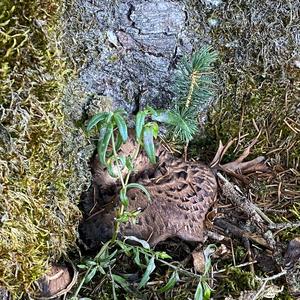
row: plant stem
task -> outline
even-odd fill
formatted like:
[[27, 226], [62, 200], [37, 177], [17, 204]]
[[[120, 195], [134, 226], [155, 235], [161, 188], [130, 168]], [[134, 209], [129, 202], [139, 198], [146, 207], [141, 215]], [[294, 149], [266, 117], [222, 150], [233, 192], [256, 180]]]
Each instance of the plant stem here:
[[[126, 188], [123, 177], [122, 173], [119, 166], [118, 159], [117, 161], [117, 165], [116, 163], [117, 168], [118, 176], [121, 182], [122, 186], [122, 188], [126, 189], [124, 188]], [[115, 145], [114, 136], [113, 134], [112, 136], [112, 141], [113, 155], [117, 158], [118, 156]]]
[[73, 300], [73, 298], [76, 299], [78, 298], [78, 295], [86, 279], [86, 278], [91, 270], [93, 266], [92, 267], [91, 265], [85, 274], [79, 285], [74, 294], [72, 298]]
[[[124, 189], [127, 193], [127, 187], [132, 171], [128, 171], [124, 182], [124, 179], [117, 160], [117, 165], [116, 163], [117, 168], [118, 176], [121, 182], [123, 190]], [[116, 241], [120, 227], [120, 223], [117, 221], [115, 221], [114, 227], [114, 231], [112, 239], [113, 244]], [[121, 204], [116, 214], [116, 219], [123, 215], [125, 207], [121, 202]], [[112, 136], [112, 142], [113, 154], [115, 157], [119, 157], [118, 156], [115, 145], [114, 136]], [[135, 161], [139, 153], [140, 149], [140, 144], [138, 144], [133, 156], [132, 160]]]
[[193, 71], [195, 72], [192, 72], [190, 80], [191, 80], [191, 82], [188, 94], [187, 99], [185, 106], [187, 108], [189, 107], [191, 103], [194, 90], [197, 84], [197, 80], [199, 76], [199, 72], [197, 71]]

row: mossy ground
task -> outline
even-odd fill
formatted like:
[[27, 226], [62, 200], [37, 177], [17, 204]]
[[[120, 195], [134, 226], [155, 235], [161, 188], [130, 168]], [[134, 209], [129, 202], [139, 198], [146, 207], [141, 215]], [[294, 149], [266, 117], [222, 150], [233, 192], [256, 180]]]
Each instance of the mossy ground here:
[[[59, 103], [66, 67], [56, 37], [58, 33], [57, 24], [60, 4], [58, 0], [34, 1], [2, 1], [0, 3], [0, 55], [1, 96], [0, 119], [0, 221], [0, 286], [6, 287], [17, 297], [30, 288], [32, 282], [42, 275], [51, 260], [60, 257], [75, 241], [78, 210], [68, 199], [68, 181], [74, 175], [69, 163], [72, 157], [63, 157], [64, 118]], [[220, 8], [208, 7], [196, 1], [192, 16], [201, 20], [196, 30], [210, 36], [213, 46], [220, 54], [218, 73], [222, 86], [219, 90], [218, 101], [215, 107], [211, 110], [205, 130], [205, 137], [199, 138], [191, 148], [191, 152], [207, 161], [213, 156], [220, 138], [225, 142], [231, 138], [238, 137], [236, 149], [227, 155], [227, 160], [237, 157], [239, 153], [261, 129], [262, 135], [252, 155], [265, 154], [276, 175], [271, 182], [256, 184], [253, 199], [258, 206], [286, 211], [280, 215], [268, 215], [276, 222], [300, 220], [299, 166], [300, 146], [299, 68], [296, 62], [300, 60], [297, 50], [297, 1], [242, 1], [227, 2]], [[157, 290], [168, 278], [168, 270], [159, 268], [152, 276], [152, 282], [143, 293], [146, 298], [185, 299], [193, 297], [197, 282], [183, 277], [174, 290], [158, 296]], [[240, 271], [229, 269], [224, 280], [218, 279], [213, 282], [217, 294], [219, 288], [224, 287], [222, 296], [232, 294], [238, 295], [240, 290], [253, 288], [252, 274], [246, 273], [250, 270], [246, 267]], [[284, 243], [299, 234], [299, 229], [287, 229], [278, 233], [278, 238]], [[104, 299], [111, 299], [110, 286], [99, 291], [96, 283], [96, 292]], [[109, 275], [99, 280], [103, 287], [109, 281]], [[210, 19], [216, 19], [219, 25], [212, 27], [208, 25]], [[292, 299], [287, 295], [281, 294], [277, 299]], [[236, 284], [236, 277], [246, 279]], [[119, 256], [119, 263], [125, 257]], [[136, 296], [123, 296], [132, 299]]]
[[[216, 105], [210, 112], [205, 129], [205, 136], [200, 137], [192, 148], [192, 152], [209, 160], [213, 155], [220, 139], [224, 142], [237, 137], [236, 147], [232, 146], [225, 160], [229, 161], [237, 158], [246, 145], [261, 131], [259, 142], [253, 147], [252, 156], [264, 155], [273, 171], [274, 177], [268, 181], [251, 183], [250, 189], [253, 196], [252, 200], [258, 207], [263, 208], [269, 217], [277, 223], [286, 222], [299, 222], [300, 182], [300, 103], [299, 91], [300, 83], [299, 54], [299, 39], [296, 28], [299, 23], [297, 11], [297, 1], [247, 1], [246, 0], [225, 3], [218, 8], [208, 8], [195, 2], [194, 7], [196, 12], [195, 16], [203, 20], [196, 30], [206, 32], [211, 38], [215, 49], [219, 51], [220, 59], [218, 73], [223, 84], [219, 90], [219, 97]], [[240, 291], [252, 288], [240, 280], [235, 280], [233, 274], [230, 270], [223, 280], [216, 280], [215, 286], [218, 291], [221, 287], [222, 293], [238, 296]], [[297, 226], [293, 229], [288, 228], [276, 233], [277, 242], [285, 244], [299, 235], [300, 231]], [[293, 299], [286, 290], [275, 299]], [[216, 20], [218, 25], [212, 27], [208, 25], [210, 19]], [[261, 271], [255, 267], [258, 276]], [[249, 273], [249, 279], [254, 274]], [[250, 270], [246, 266], [245, 271]]]
[[57, 23], [59, 15], [60, 2], [55, 0], [38, 1], [32, 0], [21, 1], [1, 0], [0, 5], [0, 74], [1, 81], [0, 96], [0, 184], [0, 285], [11, 291], [13, 297], [20, 297], [24, 291], [31, 291], [31, 283], [45, 273], [51, 261], [60, 258], [76, 240], [76, 225], [79, 214], [77, 207], [68, 199], [68, 183], [72, 178], [71, 157], [64, 156], [62, 143], [65, 130], [64, 119], [59, 102], [63, 85], [66, 66], [61, 54], [57, 36]]

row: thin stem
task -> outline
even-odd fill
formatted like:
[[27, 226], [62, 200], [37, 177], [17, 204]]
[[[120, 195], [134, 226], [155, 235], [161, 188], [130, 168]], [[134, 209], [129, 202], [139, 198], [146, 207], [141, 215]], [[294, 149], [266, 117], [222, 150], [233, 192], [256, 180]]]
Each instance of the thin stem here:
[[77, 299], [79, 293], [86, 279], [86, 278], [91, 270], [93, 266], [90, 266], [89, 268], [82, 279], [72, 298]]
[[[133, 161], [135, 161], [140, 151], [140, 144], [138, 144], [136, 149], [133, 155]], [[125, 185], [127, 185], [131, 174], [132, 172], [133, 171], [129, 171], [126, 177], [125, 181]]]
[[[118, 175], [120, 179], [122, 186], [125, 189], [126, 188], [123, 177], [122, 173], [119, 166], [118, 159], [117, 161], [117, 165], [116, 163]], [[112, 135], [112, 140], [111, 138], [112, 142], [113, 154], [117, 159], [118, 156], [115, 145], [114, 135]]]
[[179, 272], [181, 272], [181, 273], [191, 277], [201, 278], [204, 276], [196, 274], [189, 271], [183, 269], [179, 267], [172, 265], [172, 264], [165, 261], [161, 259], [156, 259], [160, 262]]
[[[120, 169], [118, 159], [116, 164], [118, 175], [118, 176], [121, 182], [122, 186], [123, 189], [126, 190], [126, 185], [123, 178], [122, 172]], [[114, 228], [114, 232], [112, 237], [112, 241], [113, 243], [116, 241], [120, 226], [119, 222], [115, 221]], [[113, 155], [117, 158], [118, 156], [115, 145], [114, 136], [113, 134], [112, 136], [112, 141]], [[117, 210], [116, 218], [123, 214], [124, 210], [124, 206], [121, 202], [121, 205], [118, 211]]]
[[114, 279], [112, 275], [111, 268], [110, 264], [109, 267], [109, 271], [112, 285], [113, 299], [116, 300], [117, 300], [116, 290], [115, 289], [115, 284]]
[[[127, 176], [126, 174], [125, 182], [122, 173], [119, 166], [118, 161], [117, 162], [117, 169], [118, 175], [120, 179], [122, 186], [122, 187], [127, 193], [127, 187], [132, 171], [128, 171]], [[116, 220], [114, 227], [114, 234], [113, 232], [112, 242], [115, 242], [117, 238], [120, 227], [120, 223], [117, 221]], [[121, 203], [116, 215], [116, 218], [118, 218], [123, 215], [124, 211], [125, 208], [123, 204]], [[115, 157], [119, 157], [118, 156], [115, 145], [114, 136], [112, 136], [112, 142], [113, 154]], [[140, 144], [138, 144], [136, 149], [133, 155], [133, 161], [135, 161], [139, 153], [140, 149]]]
[[197, 85], [197, 81], [199, 77], [199, 73], [198, 71], [194, 71], [193, 73], [192, 71], [191, 78], [191, 82], [188, 94], [187, 99], [185, 106], [187, 109], [190, 105], [192, 100], [192, 96], [196, 85]]

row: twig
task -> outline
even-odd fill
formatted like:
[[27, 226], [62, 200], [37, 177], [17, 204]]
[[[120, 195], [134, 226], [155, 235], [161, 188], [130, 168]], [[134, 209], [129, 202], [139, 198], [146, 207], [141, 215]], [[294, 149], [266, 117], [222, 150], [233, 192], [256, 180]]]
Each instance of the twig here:
[[[235, 268], [239, 268], [255, 264], [256, 263], [258, 262], [255, 260], [253, 261], [241, 264], [234, 266]], [[227, 269], [221, 269], [221, 270], [214, 272], [216, 271], [213, 271], [213, 275], [216, 274], [225, 272]]]
[[176, 266], [172, 265], [172, 264], [165, 261], [166, 260], [157, 259], [157, 261], [161, 262], [161, 263], [166, 265], [173, 269], [178, 271], [179, 272], [188, 276], [191, 277], [201, 278], [202, 276], [191, 272]]
[[277, 279], [278, 278], [286, 274], [288, 272], [285, 270], [280, 273], [272, 276], [271, 277], [263, 278], [256, 277], [257, 280], [264, 281], [262, 285], [256, 294], [253, 299], [254, 300], [258, 299], [258, 298], [265, 288], [266, 284], [271, 280]]
[[289, 223], [291, 222], [281, 223], [279, 223], [275, 224], [277, 223], [270, 224], [268, 225], [269, 229], [274, 229], [283, 230], [289, 228], [295, 228], [300, 227], [300, 221], [296, 221], [298, 222]]
[[222, 174], [218, 172], [217, 175], [224, 183], [222, 187], [223, 194], [227, 197], [244, 212], [251, 218], [259, 224], [263, 223], [263, 220], [270, 224], [273, 224], [273, 221], [268, 218], [262, 211], [262, 210], [257, 207], [257, 206], [246, 199], [246, 197], [239, 192], [239, 188], [234, 185], [227, 180]]
[[236, 226], [228, 222], [221, 218], [218, 218], [214, 220], [214, 224], [219, 227], [230, 232], [232, 235], [241, 239], [246, 238], [264, 247], [272, 250], [272, 246], [268, 244], [266, 240], [260, 236], [259, 236], [256, 234], [242, 230]]

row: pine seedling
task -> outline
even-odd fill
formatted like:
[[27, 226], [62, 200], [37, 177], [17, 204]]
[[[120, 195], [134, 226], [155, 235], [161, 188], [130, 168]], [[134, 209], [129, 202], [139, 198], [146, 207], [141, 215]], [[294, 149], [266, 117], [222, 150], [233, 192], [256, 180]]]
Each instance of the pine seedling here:
[[213, 95], [213, 69], [212, 64], [217, 60], [217, 52], [213, 51], [211, 47], [205, 47], [194, 53], [190, 60], [186, 57], [183, 58], [176, 71], [172, 90], [175, 94], [175, 98], [173, 101], [173, 106], [167, 113], [163, 112], [154, 117], [155, 120], [167, 123], [167, 128], [172, 140], [187, 145], [192, 140], [198, 129], [198, 115], [202, 107], [210, 101], [210, 99]]

